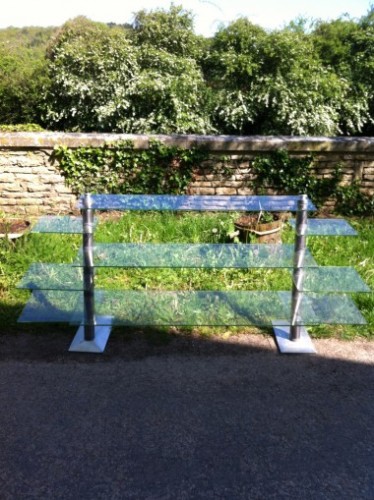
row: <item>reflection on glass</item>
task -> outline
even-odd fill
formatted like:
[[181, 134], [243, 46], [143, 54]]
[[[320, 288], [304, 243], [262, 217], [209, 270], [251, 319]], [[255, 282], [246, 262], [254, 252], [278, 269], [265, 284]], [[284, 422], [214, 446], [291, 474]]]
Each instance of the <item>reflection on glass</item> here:
[[[334, 236], [356, 236], [357, 232], [348, 222], [343, 219], [308, 219], [307, 228], [307, 235]], [[293, 228], [295, 227], [295, 219], [291, 219], [288, 221]]]
[[20, 282], [17, 286], [18, 288], [29, 289], [52, 290], [83, 290], [83, 270], [79, 267], [73, 267], [67, 264], [34, 263], [30, 267]]
[[[290, 323], [291, 292], [261, 292], [239, 291], [222, 292], [212, 291], [177, 292], [139, 291], [102, 291], [96, 291], [95, 298], [97, 325], [110, 324], [128, 326], [158, 326], [167, 325], [186, 326], [190, 325], [203, 326], [267, 326]], [[81, 324], [83, 320], [83, 293], [75, 291], [50, 291], [34, 290], [20, 317], [18, 322], [65, 322], [73, 324]], [[352, 300], [344, 295], [332, 295], [322, 296], [310, 294], [303, 294], [299, 315], [299, 325], [338, 324], [366, 324], [365, 320]]]
[[[157, 268], [168, 267], [203, 268], [293, 268], [294, 246], [290, 244], [279, 245], [275, 244], [254, 244], [248, 245], [240, 244], [116, 244], [96, 244], [93, 251], [95, 267], [119, 267], [136, 268], [140, 267]], [[317, 265], [308, 249], [305, 254], [305, 267]], [[82, 249], [77, 265], [82, 265]]]
[[28, 302], [24, 308], [18, 320], [19, 323], [38, 322], [61, 322], [68, 323], [71, 321], [73, 313], [83, 318], [82, 309], [82, 292], [74, 291], [54, 291], [34, 290]]
[[[83, 231], [82, 221], [82, 217], [68, 216], [42, 216], [38, 221], [32, 229], [32, 233], [54, 233], [77, 234], [81, 234]], [[98, 222], [95, 220], [94, 225]]]
[[[333, 324], [346, 324], [361, 325], [366, 324], [366, 321], [351, 298], [345, 295], [318, 295], [310, 293], [303, 293], [299, 313], [299, 325], [306, 325]], [[288, 306], [290, 303], [290, 296], [289, 292], [278, 292], [284, 304]]]
[[[121, 195], [91, 194], [91, 205], [92, 209], [107, 210], [170, 210], [175, 211], [179, 210], [190, 211], [262, 211], [296, 211], [299, 196], [228, 196], [201, 196], [179, 195]], [[308, 199], [308, 210], [315, 210], [315, 206]], [[81, 197], [78, 204], [79, 208], [85, 208]]]
[[300, 291], [322, 292], [349, 292], [353, 293], [358, 292], [371, 292], [371, 290], [362, 279], [355, 269], [351, 267], [316, 267], [316, 268], [305, 269], [302, 281], [302, 286], [300, 287]]
[[[183, 292], [133, 291], [101, 291], [97, 293], [95, 302], [98, 324], [105, 324], [105, 317], [112, 317], [114, 325], [133, 326], [157, 326], [168, 325], [185, 326], [189, 325], [204, 326], [247, 326], [251, 325], [264, 326], [275, 324], [290, 324], [291, 314], [291, 292], [261, 292], [239, 291], [222, 292], [204, 291]], [[299, 324], [304, 325], [331, 324], [365, 324], [365, 320], [351, 299], [345, 296], [324, 296], [304, 295], [301, 303]], [[74, 316], [72, 323], [80, 323], [82, 315], [79, 308], [78, 314]]]
[[[228, 325], [271, 325], [272, 320], [283, 317], [289, 313], [276, 292], [240, 292], [198, 291], [188, 292], [180, 291], [176, 292], [172, 291], [98, 291], [95, 297], [95, 304], [98, 324], [107, 324], [108, 320], [115, 325], [129, 326], [194, 325], [201, 326]], [[78, 324], [82, 319], [80, 308], [71, 323]]]

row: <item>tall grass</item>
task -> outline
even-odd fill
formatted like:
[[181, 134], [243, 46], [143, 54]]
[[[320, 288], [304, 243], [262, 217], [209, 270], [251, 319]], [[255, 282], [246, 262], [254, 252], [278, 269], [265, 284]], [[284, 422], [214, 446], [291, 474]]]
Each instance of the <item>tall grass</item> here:
[[[238, 215], [233, 213], [186, 213], [176, 214], [168, 212], [127, 212], [119, 214], [100, 215], [100, 222], [95, 233], [95, 241], [103, 243], [117, 242], [150, 243], [221, 243], [231, 241], [229, 235], [234, 229], [233, 222]], [[290, 290], [291, 278], [288, 270], [252, 269], [248, 270], [232, 269], [104, 269], [98, 268], [96, 276], [97, 286], [101, 288], [172, 290]], [[34, 325], [17, 325], [17, 318], [28, 298], [30, 292], [16, 289], [16, 285], [32, 262], [71, 263], [75, 259], [81, 244], [81, 237], [76, 235], [29, 234], [14, 242], [0, 240], [0, 332], [34, 331]], [[374, 291], [374, 228], [372, 219], [350, 219], [351, 224], [359, 231], [359, 237], [309, 237], [308, 246], [319, 265], [342, 266], [353, 266]], [[374, 337], [374, 294], [354, 294], [354, 299], [368, 322], [367, 326], [321, 326], [308, 329], [314, 336], [336, 336], [350, 339], [356, 336]], [[290, 228], [284, 228], [282, 237], [284, 242], [292, 243], [295, 234]], [[198, 333], [207, 334], [220, 329], [198, 328]], [[232, 328], [231, 332], [238, 332], [238, 328]], [[49, 329], [47, 325], [38, 328]]]

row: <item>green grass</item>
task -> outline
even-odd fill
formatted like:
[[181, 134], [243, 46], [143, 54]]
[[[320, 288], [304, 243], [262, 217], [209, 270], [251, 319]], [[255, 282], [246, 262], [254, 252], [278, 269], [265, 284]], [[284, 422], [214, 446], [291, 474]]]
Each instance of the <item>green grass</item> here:
[[[154, 212], [144, 213], [132, 212], [108, 216], [102, 215], [94, 237], [97, 242], [207, 243], [221, 243], [230, 241], [228, 234], [234, 230], [233, 221], [238, 215], [229, 213], [209, 214], [184, 213], [180, 214]], [[172, 290], [286, 290], [291, 288], [290, 273], [286, 270], [255, 269], [251, 270], [224, 269], [220, 270], [188, 269], [98, 269], [96, 280], [97, 286], [102, 288]], [[17, 318], [28, 298], [30, 292], [14, 288], [32, 262], [69, 263], [73, 261], [81, 244], [81, 236], [36, 234], [29, 234], [14, 242], [0, 241], [0, 331], [8, 332], [48, 330], [48, 326], [23, 325], [17, 324]], [[351, 224], [359, 231], [359, 237], [310, 237], [307, 244], [319, 265], [332, 265], [353, 266], [369, 286], [374, 290], [374, 228], [372, 219], [350, 219]], [[307, 329], [314, 337], [327, 337], [352, 338], [359, 336], [374, 338], [374, 294], [354, 294], [354, 299], [368, 322], [368, 326], [320, 326]], [[201, 335], [238, 333], [244, 329], [237, 328], [194, 328], [193, 330]], [[294, 236], [293, 230], [285, 228], [282, 237], [284, 242], [292, 243]], [[189, 333], [193, 328], [185, 328], [184, 332]]]

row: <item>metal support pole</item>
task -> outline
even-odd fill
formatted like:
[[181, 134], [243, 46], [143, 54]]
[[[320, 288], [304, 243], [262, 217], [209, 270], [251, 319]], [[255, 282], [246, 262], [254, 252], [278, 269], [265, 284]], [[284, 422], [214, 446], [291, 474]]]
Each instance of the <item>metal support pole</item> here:
[[95, 313], [94, 290], [94, 274], [93, 251], [93, 214], [91, 198], [90, 194], [84, 194], [82, 215], [83, 227], [83, 269], [84, 291], [84, 339], [87, 341], [92, 341], [95, 337]]
[[95, 311], [95, 295], [94, 272], [93, 245], [94, 219], [94, 212], [92, 208], [92, 201], [90, 193], [83, 196], [82, 220], [83, 224], [83, 323], [78, 330], [69, 350], [75, 352], [83, 352], [102, 353], [105, 349], [110, 333], [113, 321], [112, 317], [96, 316]]
[[307, 215], [308, 199], [306, 195], [302, 195], [298, 203], [298, 209], [296, 219], [296, 231], [294, 251], [294, 261], [291, 306], [291, 319], [290, 338], [292, 341], [296, 341], [300, 339], [300, 327], [298, 324], [298, 316], [303, 294], [302, 291], [302, 286], [304, 274], [304, 265], [306, 246]]
[[308, 353], [315, 353], [316, 351], [304, 326], [299, 324], [299, 315], [303, 294], [302, 287], [304, 275], [304, 264], [306, 248], [307, 218], [308, 199], [306, 195], [302, 195], [298, 203], [298, 209], [296, 217], [296, 232], [294, 249], [293, 278], [291, 300], [291, 321], [273, 321], [273, 325], [276, 342], [281, 353], [295, 354]]

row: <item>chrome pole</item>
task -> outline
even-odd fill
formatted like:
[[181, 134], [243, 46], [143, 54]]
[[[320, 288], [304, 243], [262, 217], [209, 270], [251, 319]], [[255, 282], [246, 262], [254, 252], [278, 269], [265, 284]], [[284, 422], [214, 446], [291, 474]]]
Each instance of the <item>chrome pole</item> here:
[[91, 194], [87, 193], [83, 198], [82, 218], [83, 224], [83, 270], [84, 292], [84, 341], [91, 341], [95, 339], [95, 311], [94, 288], [94, 273], [93, 250], [93, 226], [94, 212], [92, 208]]
[[296, 219], [296, 230], [294, 252], [293, 282], [292, 286], [291, 307], [291, 317], [290, 340], [295, 341], [300, 340], [301, 330], [301, 325], [299, 325], [299, 311], [303, 295], [302, 290], [302, 286], [304, 275], [304, 264], [306, 248], [307, 216], [308, 199], [306, 195], [302, 195], [298, 203], [298, 209]]

